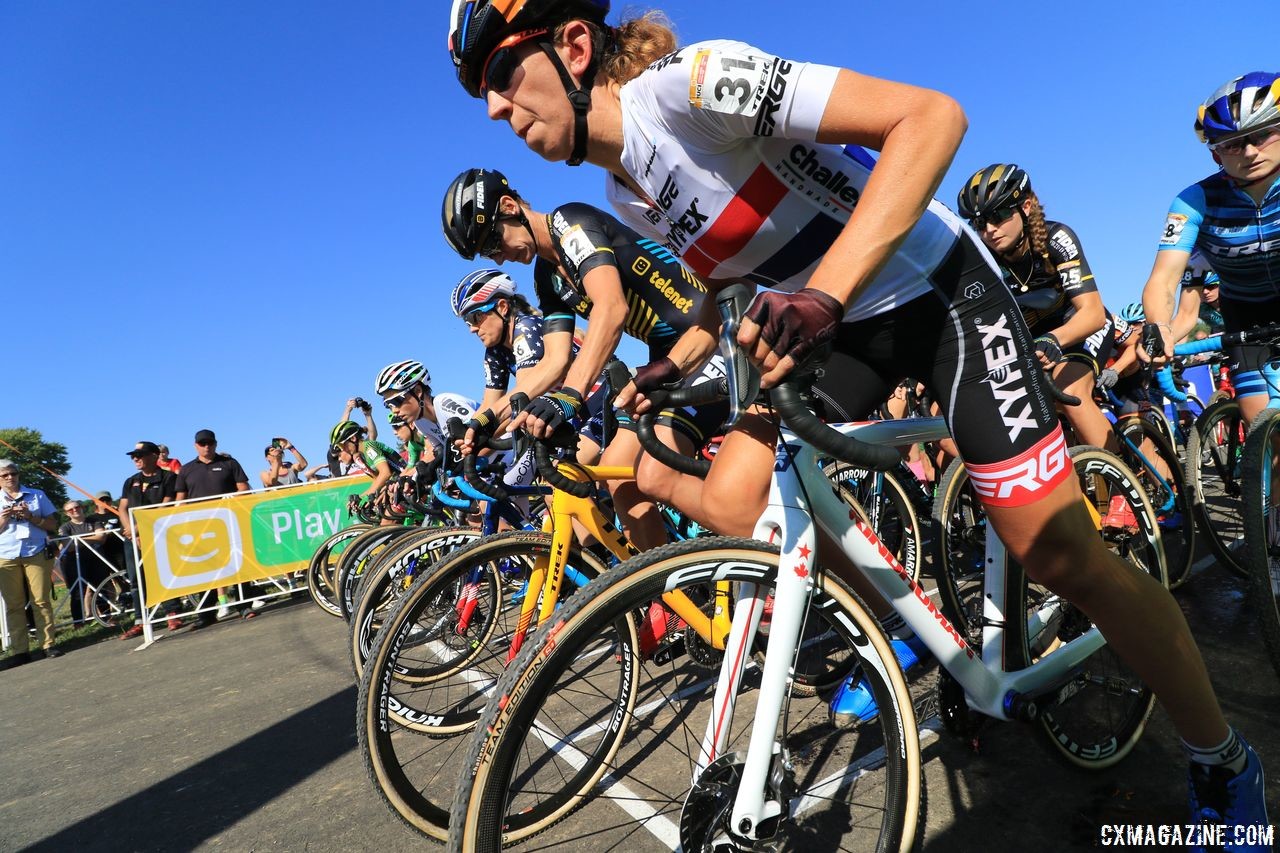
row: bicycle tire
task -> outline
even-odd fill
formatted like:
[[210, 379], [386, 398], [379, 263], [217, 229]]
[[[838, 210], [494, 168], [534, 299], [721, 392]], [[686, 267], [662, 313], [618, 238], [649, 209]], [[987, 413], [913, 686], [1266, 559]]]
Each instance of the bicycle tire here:
[[974, 491], [966, 467], [958, 457], [948, 465], [940, 481], [933, 509], [936, 537], [933, 566], [941, 609], [950, 622], [974, 648], [980, 648], [982, 639], [982, 590], [984, 582], [985, 548], [987, 521], [980, 499]]
[[824, 466], [824, 473], [842, 499], [856, 509], [913, 580], [919, 580], [925, 552], [927, 535], [914, 499], [907, 485], [902, 482], [903, 477], [916, 478], [905, 465], [881, 472], [870, 472], [836, 460]]
[[[714, 784], [698, 789], [691, 781], [715, 680], [679, 665], [642, 660], [633, 638], [626, 635], [631, 615], [668, 590], [690, 588], [715, 582], [774, 584], [780, 555], [773, 547], [754, 540], [714, 537], [666, 545], [631, 559], [569, 599], [555, 622], [544, 627], [508, 669], [488, 705], [466, 758], [472, 785], [460, 785], [453, 804], [450, 850], [487, 853], [539, 833], [550, 833], [543, 845], [565, 843], [567, 837], [591, 836], [593, 844], [630, 850], [674, 850], [689, 827], [715, 833], [721, 823], [684, 804], [690, 790], [715, 791]], [[829, 726], [825, 699], [790, 696], [780, 723], [791, 775], [784, 778], [792, 807], [778, 827], [782, 846], [822, 838], [823, 849], [835, 849], [836, 837], [857, 826], [865, 831], [845, 840], [853, 849], [910, 850], [918, 827], [921, 776], [918, 734], [909, 691], [885, 636], [851, 591], [837, 577], [818, 576], [808, 616], [827, 620], [842, 647], [859, 652], [880, 708], [879, 717], [850, 732]], [[740, 697], [726, 753], [709, 767], [737, 760], [749, 732], [752, 708]], [[600, 670], [602, 687], [563, 698], [559, 692], [591, 677], [594, 666]], [[562, 744], [572, 744], [572, 778], [555, 778], [566, 751]], [[855, 800], [812, 810], [808, 806], [835, 800], [847, 790]], [[620, 825], [615, 802], [635, 821]], [[665, 815], [681, 812], [680, 828]], [[549, 715], [539, 716], [548, 701], [555, 703]], [[599, 699], [600, 708], [588, 707], [587, 696]], [[538, 776], [543, 770], [554, 779], [544, 782]], [[637, 695], [650, 700], [637, 707]], [[865, 828], [875, 819], [879, 830]]]
[[349, 544], [362, 532], [371, 526], [363, 524], [355, 524], [334, 533], [321, 544], [311, 558], [307, 572], [307, 588], [312, 601], [324, 612], [336, 617], [341, 617], [341, 610], [337, 602], [333, 584], [333, 566]]
[[[449, 807], [465, 767], [461, 762], [463, 737], [471, 732], [480, 718], [487, 692], [505, 671], [512, 636], [517, 629], [518, 608], [492, 607], [494, 601], [505, 596], [496, 563], [507, 558], [528, 561], [551, 554], [552, 537], [537, 531], [511, 531], [487, 537], [445, 556], [411, 586], [390, 612], [378, 634], [360, 683], [357, 706], [358, 740], [367, 774], [392, 812], [417, 831], [441, 841], [447, 838]], [[478, 617], [462, 636], [456, 632], [456, 607], [467, 587], [462, 582], [475, 568], [491, 566], [475, 593]], [[568, 565], [593, 579], [607, 568], [587, 552], [572, 548]], [[421, 650], [428, 655], [426, 660], [409, 659]]]
[[133, 612], [132, 599], [132, 585], [124, 571], [115, 571], [102, 580], [96, 587], [87, 586], [83, 594], [83, 614], [86, 619], [92, 619], [102, 626], [108, 628], [117, 626], [123, 617], [127, 616]]
[[410, 527], [380, 525], [368, 529], [351, 542], [335, 564], [334, 585], [335, 598], [344, 621], [350, 621], [356, 586], [365, 568], [396, 538], [415, 529]]
[[1243, 554], [1251, 594], [1255, 601], [1265, 646], [1274, 669], [1280, 676], [1280, 534], [1280, 509], [1275, 506], [1272, 492], [1273, 462], [1276, 441], [1280, 439], [1280, 409], [1268, 408], [1259, 414], [1252, 423], [1245, 444], [1242, 479], [1245, 546]]
[[349, 624], [351, 662], [357, 683], [362, 677], [365, 663], [378, 633], [387, 614], [407, 588], [407, 583], [420, 577], [445, 554], [481, 539], [482, 533], [478, 528], [449, 527], [417, 528], [413, 534], [398, 539], [382, 554], [377, 562], [363, 573], [355, 595], [356, 602]]
[[[1113, 427], [1119, 441], [1120, 457], [1137, 477], [1156, 511], [1170, 589], [1181, 585], [1189, 575], [1196, 556], [1196, 530], [1190, 493], [1186, 485], [1184, 465], [1162, 430], [1140, 414], [1136, 413], [1120, 417]], [[1144, 440], [1149, 441], [1154, 451], [1155, 459], [1151, 459], [1141, 450]]]
[[1198, 528], [1220, 565], [1238, 577], [1248, 577], [1242, 553], [1244, 536], [1240, 462], [1245, 442], [1238, 401], [1228, 396], [1211, 403], [1196, 421], [1195, 427], [1188, 439], [1184, 476], [1191, 494], [1193, 515]]

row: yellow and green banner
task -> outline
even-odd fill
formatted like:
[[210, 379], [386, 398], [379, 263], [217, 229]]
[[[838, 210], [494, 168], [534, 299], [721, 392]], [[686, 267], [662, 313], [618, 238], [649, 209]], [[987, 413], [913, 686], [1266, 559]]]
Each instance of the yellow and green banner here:
[[180, 596], [306, 569], [313, 553], [326, 538], [356, 520], [347, 516], [347, 496], [363, 492], [370, 483], [365, 475], [254, 492], [240, 492], [226, 496], [132, 510], [139, 543], [147, 606]]

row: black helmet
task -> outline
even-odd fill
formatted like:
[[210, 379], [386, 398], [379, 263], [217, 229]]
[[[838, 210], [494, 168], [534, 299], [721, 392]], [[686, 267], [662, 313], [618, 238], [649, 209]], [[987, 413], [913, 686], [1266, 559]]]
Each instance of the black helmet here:
[[993, 164], [973, 174], [966, 182], [957, 197], [958, 212], [966, 219], [971, 219], [997, 209], [1017, 206], [1030, 190], [1030, 183], [1028, 174], [1015, 164]]
[[500, 216], [498, 212], [500, 199], [504, 196], [521, 198], [500, 172], [481, 169], [470, 169], [461, 173], [452, 181], [445, 194], [442, 212], [443, 231], [450, 245], [466, 260], [474, 259], [483, 242]]
[[602, 25], [610, 7], [610, 0], [453, 0], [450, 15], [448, 43], [450, 55], [457, 73], [458, 80], [472, 97], [479, 98], [485, 61], [502, 39], [517, 32], [553, 26], [578, 17]]

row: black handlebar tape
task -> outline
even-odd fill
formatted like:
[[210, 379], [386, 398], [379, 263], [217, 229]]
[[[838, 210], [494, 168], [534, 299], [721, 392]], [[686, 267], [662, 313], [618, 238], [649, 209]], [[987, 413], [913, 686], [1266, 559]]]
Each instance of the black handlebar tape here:
[[543, 441], [539, 441], [534, 444], [535, 458], [539, 473], [546, 482], [555, 488], [581, 498], [589, 498], [593, 496], [595, 490], [593, 482], [572, 480], [561, 473], [556, 466], [555, 461], [551, 457], [550, 449], [547, 443]]
[[506, 500], [508, 495], [503, 487], [495, 483], [489, 483], [478, 476], [476, 469], [476, 455], [467, 455], [463, 462], [463, 475], [466, 482], [483, 495], [499, 501]]
[[1058, 402], [1070, 407], [1079, 406], [1081, 402], [1080, 398], [1067, 393], [1059, 388], [1053, 378], [1049, 370], [1041, 368], [1050, 395]]
[[870, 444], [840, 433], [824, 424], [807, 406], [794, 386], [789, 383], [782, 383], [770, 392], [773, 406], [787, 426], [799, 437], [821, 452], [857, 467], [878, 470], [887, 470], [897, 467], [902, 459], [897, 447]]
[[636, 423], [638, 440], [648, 454], [663, 464], [679, 472], [704, 479], [712, 466], [709, 460], [687, 456], [663, 443], [655, 434], [653, 425], [656, 409], [653, 409], [638, 417]]

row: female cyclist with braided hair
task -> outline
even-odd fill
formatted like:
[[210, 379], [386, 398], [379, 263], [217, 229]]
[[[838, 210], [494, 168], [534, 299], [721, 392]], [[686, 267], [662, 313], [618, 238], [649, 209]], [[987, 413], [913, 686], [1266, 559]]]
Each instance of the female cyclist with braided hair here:
[[[833, 344], [825, 374], [839, 378], [851, 405], [869, 412], [904, 374], [922, 378], [934, 389], [973, 480], [980, 485], [987, 518], [1030, 577], [1070, 600], [1102, 630], [1114, 651], [1157, 693], [1196, 762], [1214, 761], [1209, 752], [1238, 755], [1185, 619], [1167, 589], [1106, 549], [1084, 504], [1040, 373], [1032, 336], [984, 246], [934, 196], [967, 128], [960, 105], [941, 93], [787, 58], [735, 41], [706, 41], [675, 50], [675, 38], [653, 14], [615, 28], [607, 24], [608, 0], [454, 1], [448, 43], [459, 81], [472, 96], [485, 99], [489, 118], [507, 123], [532, 151], [551, 161], [590, 162], [606, 170], [606, 196], [632, 228], [672, 247], [702, 280], [746, 279], [779, 291], [758, 294], [738, 335], [772, 387], [823, 344]], [[680, 478], [675, 504], [722, 534], [750, 535], [767, 498], [777, 433], [767, 416], [755, 416], [727, 435], [705, 483]], [[676, 344], [669, 356], [677, 364], [715, 339], [706, 327]], [[1214, 822], [1245, 823], [1238, 798]], [[1260, 775], [1246, 798], [1252, 808], [1263, 809]], [[1014, 478], [1034, 465], [1033, 480]]]
[[997, 258], [1007, 286], [1012, 290], [1034, 339], [1038, 358], [1062, 390], [1080, 399], [1080, 405], [1064, 407], [1064, 412], [1080, 441], [1114, 450], [1119, 448], [1110, 424], [1093, 399], [1094, 383], [1114, 351], [1113, 321], [1104, 304], [1078, 238], [1066, 224], [1046, 220], [1043, 208], [1026, 172], [1014, 164], [993, 164], [972, 174], [958, 194], [958, 209]]

